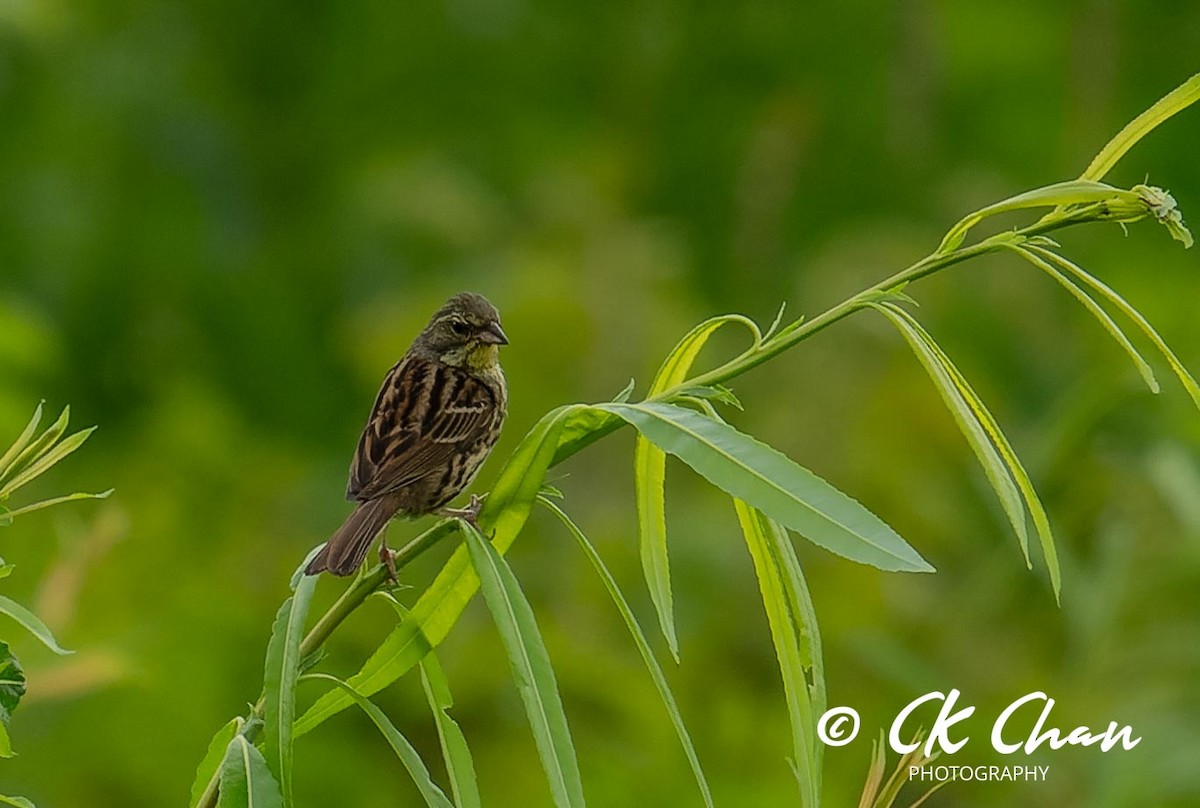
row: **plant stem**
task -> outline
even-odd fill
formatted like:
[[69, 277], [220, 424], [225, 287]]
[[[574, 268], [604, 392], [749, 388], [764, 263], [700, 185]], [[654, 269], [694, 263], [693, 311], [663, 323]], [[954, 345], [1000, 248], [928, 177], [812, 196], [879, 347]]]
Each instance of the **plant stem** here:
[[[388, 569], [381, 563], [372, 568], [343, 592], [307, 633], [300, 645], [300, 659], [304, 658], [319, 649], [329, 637], [365, 600], [388, 580]], [[406, 566], [439, 541], [456, 530], [456, 519], [443, 519], [394, 553], [394, 567], [399, 570]], [[198, 804], [198, 808], [215, 808], [219, 797], [219, 768], [211, 778]], [[262, 719], [265, 709], [265, 695], [261, 695], [246, 720], [249, 725], [243, 734], [252, 743], [258, 734], [258, 726], [252, 719]]]

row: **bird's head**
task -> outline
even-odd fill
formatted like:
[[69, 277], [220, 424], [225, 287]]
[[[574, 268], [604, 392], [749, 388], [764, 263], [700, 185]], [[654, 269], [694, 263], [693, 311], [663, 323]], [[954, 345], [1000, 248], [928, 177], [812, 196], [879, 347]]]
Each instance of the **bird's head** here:
[[498, 365], [498, 346], [508, 344], [507, 337], [501, 326], [499, 312], [484, 296], [472, 292], [464, 292], [451, 297], [439, 311], [435, 313], [415, 344], [428, 355], [448, 365], [481, 371]]

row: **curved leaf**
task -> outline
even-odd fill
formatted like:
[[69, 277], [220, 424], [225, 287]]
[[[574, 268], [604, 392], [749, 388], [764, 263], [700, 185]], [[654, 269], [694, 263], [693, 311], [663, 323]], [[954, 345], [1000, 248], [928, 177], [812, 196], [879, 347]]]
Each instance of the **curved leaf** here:
[[12, 806], [15, 808], [35, 808], [34, 804], [26, 798], [20, 797], [12, 797], [0, 795], [0, 805], [5, 805]]
[[1197, 407], [1200, 408], [1200, 386], [1164, 340], [1140, 312], [1113, 289], [1068, 259], [1052, 251], [1036, 245], [1029, 245], [1029, 250], [1056, 263], [1060, 267], [1105, 298], [1134, 323], [1161, 353]]
[[457, 808], [480, 808], [482, 803], [472, 757], [465, 736], [457, 723], [448, 712], [453, 705], [453, 699], [444, 673], [435, 655], [431, 653], [426, 655], [420, 666], [423, 689], [434, 717], [445, 764]]
[[649, 671], [674, 727], [697, 782], [706, 805], [713, 808], [712, 795], [700, 764], [699, 759], [664, 673], [653, 654], [645, 635], [619, 587], [593, 545], [565, 512], [554, 503], [542, 497], [540, 501], [560, 519], [576, 539], [600, 576], [623, 619]]
[[772, 448], [728, 426], [681, 407], [649, 402], [640, 404], [599, 404], [594, 407], [620, 416], [661, 449], [680, 458], [714, 485], [758, 508], [772, 518], [816, 544], [849, 559], [890, 571], [933, 572], [933, 568], [884, 522], [850, 497]]
[[1149, 389], [1157, 395], [1161, 390], [1151, 367], [1132, 344], [1121, 328], [1117, 325], [1103, 308], [1085, 291], [1072, 281], [1061, 271], [1032, 251], [1029, 246], [1014, 244], [1005, 245], [1030, 263], [1047, 274], [1071, 293], [1097, 320], [1101, 325], [1128, 355]]
[[310, 673], [301, 678], [305, 680], [321, 680], [330, 682], [336, 685], [364, 711], [380, 731], [409, 773], [422, 796], [431, 808], [454, 808], [443, 792], [433, 781], [428, 769], [413, 746], [397, 729], [380, 708], [345, 682], [331, 675], [319, 673]]
[[956, 370], [952, 370], [943, 363], [938, 352], [931, 348], [932, 339], [910, 315], [906, 317], [903, 309], [887, 304], [868, 304], [880, 312], [896, 327], [926, 371], [977, 458], [1014, 531], [1027, 566], [1031, 564], [1025, 510], [1019, 491], [1010, 472], [981, 422], [978, 410], [956, 382]]
[[552, 666], [532, 610], [511, 570], [497, 551], [473, 525], [463, 522], [462, 526], [473, 567], [479, 575], [482, 592], [507, 652], [514, 677], [523, 702], [555, 803], [561, 808], [585, 805], [578, 764]]
[[[635, 497], [638, 517], [640, 553], [644, 574], [662, 631], [674, 658], [678, 663], [679, 653], [674, 620], [666, 531], [664, 486], [665, 482], [665, 454], [639, 433], [635, 441], [634, 460]], [[728, 323], [743, 324], [751, 333], [755, 347], [761, 339], [757, 326], [745, 317], [734, 315], [725, 315], [702, 322], [686, 334], [668, 355], [653, 380], [647, 397], [653, 398], [685, 382], [695, 360], [712, 334]]]
[[[1024, 500], [1035, 527], [1047, 566], [1056, 599], [1061, 595], [1061, 576], [1056, 547], [1046, 511], [1023, 465], [997, 423], [968, 382], [932, 338], [926, 338], [926, 344], [949, 374], [994, 444], [1009, 470]], [[895, 305], [883, 304], [908, 321], [921, 335], [926, 333], [911, 315]]]
[[41, 420], [44, 405], [44, 401], [38, 404], [30, 421], [19, 436], [0, 458], [0, 480], [7, 475], [8, 471], [22, 451], [27, 447]]
[[0, 612], [14, 619], [53, 652], [60, 655], [68, 655], [74, 652], [63, 648], [57, 642], [48, 628], [37, 616], [21, 605], [4, 596], [0, 596]]
[[1169, 93], [1128, 124], [1100, 151], [1080, 177], [1081, 180], [1101, 180], [1133, 145], [1163, 122], [1200, 99], [1200, 74], [1197, 74]]

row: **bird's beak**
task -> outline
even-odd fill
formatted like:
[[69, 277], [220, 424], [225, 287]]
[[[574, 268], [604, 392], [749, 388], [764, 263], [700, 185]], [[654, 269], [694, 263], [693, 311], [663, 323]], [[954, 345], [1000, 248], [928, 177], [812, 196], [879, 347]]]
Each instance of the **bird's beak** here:
[[508, 345], [509, 341], [505, 333], [498, 322], [492, 321], [483, 329], [479, 333], [479, 340], [485, 344], [500, 345]]

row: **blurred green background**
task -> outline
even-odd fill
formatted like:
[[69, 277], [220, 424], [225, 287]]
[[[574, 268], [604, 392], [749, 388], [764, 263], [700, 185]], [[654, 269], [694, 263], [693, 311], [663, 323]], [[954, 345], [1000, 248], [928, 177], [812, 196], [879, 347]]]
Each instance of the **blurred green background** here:
[[[551, 405], [612, 397], [632, 375], [643, 389], [671, 343], [701, 317], [736, 310], [768, 322], [780, 304], [810, 315], [927, 253], [962, 213], [1024, 189], [1075, 176], [1115, 130], [1198, 68], [1200, 6], [1193, 2], [926, 2], [560, 3], [453, 0], [443, 4], [16, 0], [0, 8], [0, 444], [14, 438], [40, 397], [102, 427], [85, 448], [26, 495], [116, 487], [113, 499], [31, 515], [0, 533], [0, 554], [19, 565], [4, 592], [35, 608], [76, 655], [57, 659], [5, 623], [32, 683], [11, 727], [19, 758], [0, 762], [0, 793], [26, 794], [40, 806], [181, 806], [210, 735], [257, 694], [269, 625], [297, 562], [343, 519], [345, 468], [380, 378], [442, 299], [463, 288], [484, 291], [504, 312], [512, 408], [499, 456]], [[1034, 756], [1052, 772], [1043, 785], [952, 784], [927, 805], [1195, 806], [1200, 798], [1200, 416], [1164, 368], [1162, 396], [1148, 395], [1123, 355], [1067, 294], [1011, 257], [971, 263], [914, 287], [922, 319], [993, 407], [1044, 496], [1062, 546], [1065, 588], [1057, 609], [1042, 568], [1027, 572], [982, 473], [919, 367], [887, 325], [860, 314], [736, 383], [747, 411], [733, 420], [865, 502], [939, 567], [937, 576], [883, 574], [800, 544], [825, 639], [831, 704], [852, 704], [865, 718], [859, 741], [827, 752], [827, 804], [855, 804], [875, 731], [916, 695], [957, 686], [982, 717], [954, 764], [1002, 763], [986, 742], [991, 716], [1031, 689], [1052, 694], [1060, 726], [1131, 724], [1144, 739], [1134, 752], [1071, 750]], [[679, 466], [669, 468], [668, 511], [683, 665], [669, 672], [721, 806], [794, 806], [787, 718], [756, 582], [728, 503]], [[510, 555], [550, 644], [592, 805], [700, 805], [685, 759], [624, 629], [586, 561], [554, 520], [540, 513]], [[476, 601], [440, 651], [490, 806], [551, 804], [517, 694], [486, 610]], [[1150, 223], [1064, 231], [1065, 251], [1141, 306], [1193, 370], [1200, 370], [1200, 259]], [[416, 791], [364, 716], [347, 711], [298, 744], [298, 795], [309, 806], [416, 804]], [[555, 471], [569, 511], [601, 547], [649, 630], [655, 625], [637, 560], [629, 432], [608, 438]], [[1200, 222], [1199, 110], [1167, 123], [1121, 162], [1113, 182], [1164, 184]], [[378, 603], [359, 612], [331, 644], [328, 670], [348, 675], [393, 624], [390, 608]], [[416, 680], [405, 679], [378, 700], [437, 768], [436, 737]], [[418, 592], [445, 552], [404, 572]], [[476, 487], [484, 490], [500, 464], [493, 457]], [[317, 608], [340, 589], [323, 581]], [[419, 526], [393, 526], [394, 545]]]

